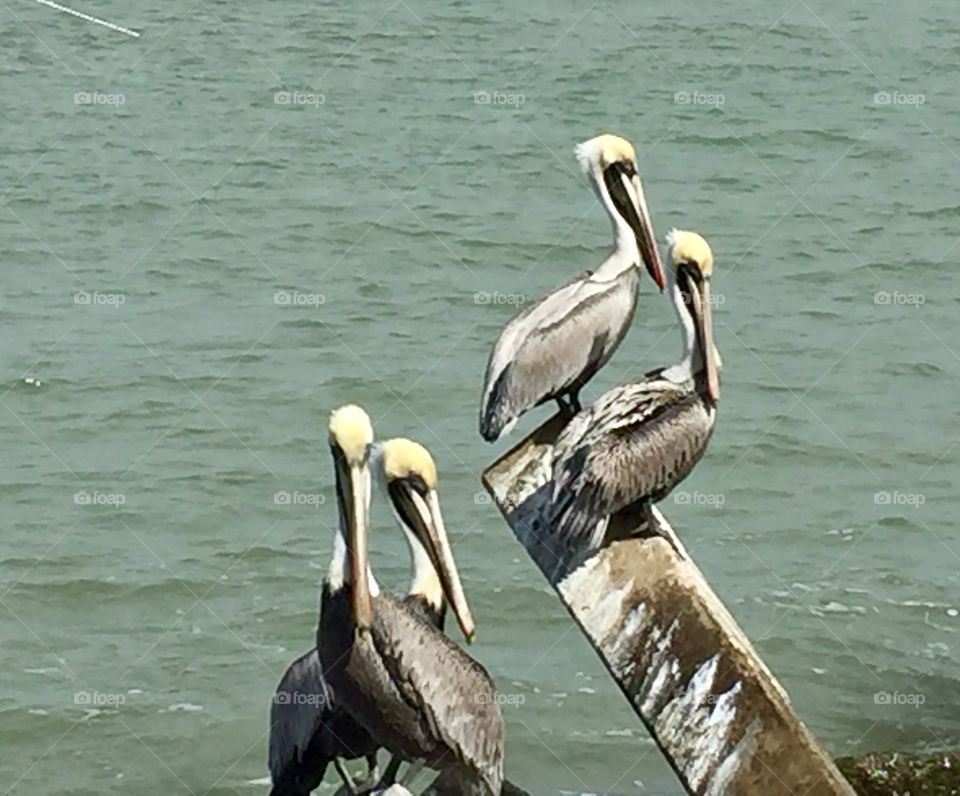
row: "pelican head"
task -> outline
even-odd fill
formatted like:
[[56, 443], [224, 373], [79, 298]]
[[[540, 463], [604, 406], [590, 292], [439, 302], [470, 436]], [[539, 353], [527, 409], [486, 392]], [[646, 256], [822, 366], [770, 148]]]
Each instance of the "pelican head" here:
[[475, 635], [475, 626], [453, 557], [441, 512], [437, 490], [438, 474], [435, 462], [425, 447], [409, 439], [397, 438], [375, 445], [370, 457], [388, 495], [399, 523], [406, 533], [416, 562], [416, 556], [426, 554], [433, 569], [439, 577], [441, 587], [448, 600], [467, 641], [472, 641]]
[[329, 424], [329, 442], [335, 463], [336, 489], [342, 523], [341, 532], [345, 535], [350, 559], [350, 576], [352, 585], [354, 621], [359, 629], [370, 629], [373, 619], [373, 605], [369, 583], [367, 534], [370, 497], [369, 478], [366, 461], [368, 447], [373, 443], [374, 435], [370, 418], [363, 409], [355, 405], [345, 405], [331, 413]]
[[719, 400], [719, 357], [713, 340], [712, 321], [711, 283], [713, 269], [713, 253], [707, 241], [696, 232], [673, 229], [667, 235], [671, 268], [671, 281], [679, 292], [678, 312], [686, 312], [692, 322], [693, 336], [692, 355], [701, 357], [699, 365], [704, 372], [707, 395], [712, 402]]
[[637, 170], [636, 154], [631, 143], [625, 139], [611, 134], [603, 134], [583, 142], [576, 147], [576, 157], [618, 229], [627, 228], [635, 239], [638, 251], [650, 275], [662, 291], [665, 285], [663, 270], [642, 185]]

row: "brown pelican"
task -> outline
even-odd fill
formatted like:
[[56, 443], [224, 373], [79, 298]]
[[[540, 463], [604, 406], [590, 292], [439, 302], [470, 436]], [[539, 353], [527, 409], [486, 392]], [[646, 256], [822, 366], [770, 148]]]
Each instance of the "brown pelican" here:
[[714, 427], [719, 393], [719, 356], [713, 343], [711, 301], [712, 252], [705, 239], [693, 232], [672, 230], [666, 238], [670, 249], [669, 292], [683, 330], [683, 355], [679, 364], [649, 373], [640, 380], [609, 390], [594, 405], [573, 418], [560, 434], [554, 448], [553, 487], [550, 522], [557, 536], [573, 549], [593, 550], [601, 545], [610, 516], [635, 503], [647, 510], [686, 477], [704, 453]]
[[510, 430], [519, 417], [533, 407], [555, 399], [564, 413], [580, 411], [578, 392], [609, 359], [626, 334], [635, 314], [640, 259], [660, 289], [664, 288], [663, 271], [632, 145], [624, 139], [607, 133], [585, 141], [576, 148], [576, 156], [613, 225], [614, 249], [595, 272], [587, 272], [564, 284], [518, 315], [503, 329], [494, 346], [487, 365], [480, 410], [480, 434], [491, 442]]
[[[329, 763], [333, 761], [348, 788], [357, 792], [378, 781], [376, 754], [379, 744], [338, 703], [332, 690], [323, 677], [319, 656], [315, 647], [291, 663], [278, 685], [271, 708], [270, 717], [269, 766], [273, 785], [270, 796], [304, 796], [319, 787]], [[421, 520], [404, 498], [404, 493], [396, 480], [389, 480], [381, 466], [383, 488], [390, 500], [396, 517], [406, 536], [411, 558], [411, 584], [404, 602], [426, 622], [442, 631], [445, 613], [443, 592], [434, 566], [415, 529]], [[362, 756], [368, 760], [368, 780], [356, 786], [339, 761], [355, 759]], [[379, 463], [385, 455], [392, 461], [397, 457], [396, 450], [417, 445], [405, 440], [392, 440], [372, 448]], [[395, 779], [401, 760], [394, 757], [384, 776], [384, 783], [391, 784]], [[433, 460], [424, 452], [429, 467]]]
[[[346, 407], [330, 416], [330, 441], [335, 463], [341, 521], [331, 566], [322, 591], [318, 644], [324, 674], [340, 701], [383, 747], [399, 757], [441, 771], [432, 788], [439, 794], [499, 796], [502, 783], [504, 727], [494, 684], [482, 666], [398, 599], [381, 592], [368, 566], [367, 519], [369, 500], [368, 446], [372, 436], [369, 419], [358, 407]], [[383, 475], [394, 506], [423, 544], [436, 571], [444, 593], [467, 640], [474, 638], [475, 628], [453, 560], [439, 506], [435, 465], [423, 447], [408, 442], [372, 452], [376, 467]]]

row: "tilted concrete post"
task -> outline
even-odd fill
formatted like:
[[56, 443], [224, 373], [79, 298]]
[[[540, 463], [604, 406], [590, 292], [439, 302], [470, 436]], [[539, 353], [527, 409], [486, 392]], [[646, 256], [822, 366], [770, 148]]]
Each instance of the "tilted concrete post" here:
[[[656, 509], [655, 514], [672, 543], [659, 536], [636, 537], [627, 533], [581, 564], [562, 562], [554, 551], [551, 529], [543, 525], [543, 508], [551, 487], [552, 444], [563, 425], [555, 416], [485, 471], [482, 481], [519, 540], [558, 593], [690, 794], [718, 796], [822, 796], [854, 793], [822, 747], [793, 712], [787, 696]], [[641, 522], [639, 515], [617, 516], [611, 524], [629, 531]]]

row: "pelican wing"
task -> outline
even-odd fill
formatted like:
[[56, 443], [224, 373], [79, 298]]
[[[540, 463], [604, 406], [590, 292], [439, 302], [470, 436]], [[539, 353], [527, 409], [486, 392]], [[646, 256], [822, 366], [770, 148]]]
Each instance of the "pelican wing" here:
[[332, 692], [323, 677], [318, 652], [313, 648], [290, 664], [277, 687], [270, 709], [270, 731], [268, 764], [273, 780], [278, 781], [290, 765], [301, 761], [315, 735], [319, 731], [332, 699]]
[[513, 319], [501, 332], [490, 355], [486, 372], [480, 412], [480, 430], [485, 439], [495, 440], [507, 426], [528, 410], [586, 382], [607, 360], [628, 330], [635, 310], [639, 270], [631, 268], [613, 280], [603, 281], [592, 280], [589, 273], [575, 278], [551, 293]]
[[594, 547], [601, 541], [605, 518], [642, 499], [659, 500], [687, 475], [702, 455], [713, 430], [714, 412], [705, 406], [699, 395], [669, 381], [656, 377], [613, 389], [574, 420], [557, 441], [551, 521], [555, 532], [569, 542], [580, 542], [589, 536]]
[[478, 773], [490, 788], [490, 793], [499, 795], [501, 789], [505, 730], [494, 684], [486, 670], [460, 647], [437, 630], [424, 623], [402, 602], [390, 598], [378, 600], [372, 638], [392, 681], [404, 699], [421, 717], [422, 728], [437, 745], [442, 760], [454, 761]]

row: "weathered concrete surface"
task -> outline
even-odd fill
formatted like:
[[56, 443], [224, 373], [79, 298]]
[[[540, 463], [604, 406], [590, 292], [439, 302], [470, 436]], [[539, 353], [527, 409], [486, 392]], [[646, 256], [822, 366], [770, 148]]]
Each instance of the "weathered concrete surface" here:
[[542, 521], [542, 509], [550, 488], [553, 442], [563, 423], [556, 416], [490, 467], [483, 476], [484, 483], [519, 540], [554, 587], [690, 793], [717, 796], [821, 796], [854, 793], [820, 745], [792, 711], [787, 696], [684, 550], [659, 511], [654, 513], [672, 544], [660, 536], [631, 536], [642, 520], [638, 514], [614, 517], [608, 537], [616, 540], [585, 561], [566, 552]]

